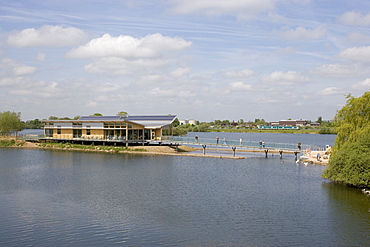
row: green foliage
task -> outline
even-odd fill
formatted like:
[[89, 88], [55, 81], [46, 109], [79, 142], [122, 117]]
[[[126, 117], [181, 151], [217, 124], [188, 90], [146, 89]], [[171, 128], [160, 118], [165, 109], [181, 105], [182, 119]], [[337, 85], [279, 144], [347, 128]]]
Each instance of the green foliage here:
[[370, 92], [365, 92], [362, 97], [355, 98], [350, 95], [347, 96], [347, 103], [337, 114], [334, 119], [334, 124], [336, 128], [337, 135], [332, 155], [331, 155], [328, 169], [324, 171], [323, 176], [325, 178], [359, 187], [370, 187], [370, 104]]
[[128, 112], [122, 111], [121, 111], [116, 114], [117, 116], [126, 117], [128, 116]]
[[15, 144], [15, 140], [0, 140], [0, 147], [6, 147], [13, 146]]
[[12, 132], [10, 131], [21, 131], [23, 128], [24, 130], [24, 125], [21, 120], [21, 113], [18, 112], [18, 113], [7, 111], [3, 112], [0, 112], [0, 133], [3, 135], [8, 135]]
[[91, 145], [72, 144], [70, 143], [40, 143], [39, 146], [44, 148], [51, 149], [56, 149], [73, 150], [71, 149], [78, 150], [97, 151], [116, 152], [125, 151], [129, 151], [146, 152], [146, 150], [142, 148], [123, 147], [111, 146], [95, 145], [97, 146]]
[[319, 134], [335, 134], [335, 128], [331, 127], [322, 127], [321, 129], [320, 127]]
[[337, 148], [339, 148], [347, 141], [353, 142], [357, 140], [362, 134], [364, 128], [368, 128], [370, 125], [370, 92], [365, 92], [362, 97], [356, 98], [350, 95], [347, 96], [347, 103], [337, 114], [334, 119], [334, 122], [336, 129], [337, 134], [336, 143]]
[[35, 120], [30, 120], [25, 122], [24, 124], [24, 128], [27, 129], [42, 129], [44, 125], [43, 124], [39, 119], [33, 119]]
[[177, 117], [173, 122], [172, 124], [174, 128], [175, 127], [176, 127], [180, 125], [180, 123]]
[[324, 171], [323, 177], [334, 181], [352, 185], [358, 187], [370, 187], [370, 133], [368, 128], [367, 133], [356, 140], [356, 142], [352, 142], [346, 141], [335, 153], [331, 155], [329, 164], [329, 168]]

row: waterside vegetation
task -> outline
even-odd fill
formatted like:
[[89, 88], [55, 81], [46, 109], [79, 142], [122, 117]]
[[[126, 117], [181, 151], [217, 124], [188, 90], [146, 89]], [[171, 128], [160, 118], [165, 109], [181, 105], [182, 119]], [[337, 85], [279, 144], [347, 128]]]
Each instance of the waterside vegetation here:
[[347, 96], [347, 104], [339, 111], [338, 111], [334, 119], [337, 135], [332, 154], [330, 158], [328, 169], [324, 170], [323, 177], [325, 178], [352, 186], [370, 188], [370, 103], [370, 92], [365, 92], [362, 96], [357, 98], [350, 95]]

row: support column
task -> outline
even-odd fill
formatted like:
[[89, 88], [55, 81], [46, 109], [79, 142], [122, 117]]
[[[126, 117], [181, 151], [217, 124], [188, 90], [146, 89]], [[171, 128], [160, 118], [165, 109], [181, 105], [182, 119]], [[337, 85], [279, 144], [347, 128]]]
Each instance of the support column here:
[[299, 159], [298, 158], [297, 156], [299, 152], [297, 151], [294, 152], [295, 156], [295, 160]]
[[232, 147], [233, 155], [234, 158], [235, 156], [236, 147]]

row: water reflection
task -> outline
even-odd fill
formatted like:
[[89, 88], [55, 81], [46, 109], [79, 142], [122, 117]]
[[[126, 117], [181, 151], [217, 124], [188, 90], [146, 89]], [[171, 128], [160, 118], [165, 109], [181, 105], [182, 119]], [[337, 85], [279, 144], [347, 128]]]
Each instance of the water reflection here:
[[368, 244], [369, 214], [363, 210], [369, 198], [356, 190], [327, 183], [319, 176], [326, 167], [297, 165], [291, 157], [250, 158], [235, 160], [212, 158], [110, 154], [101, 153], [63, 152], [32, 150], [0, 149], [2, 159], [0, 165], [0, 216], [2, 220], [0, 230], [5, 233], [0, 236], [0, 246], [21, 246], [25, 245], [46, 246], [64, 245], [73, 246], [112, 246], [118, 243], [133, 246], [156, 246], [169, 245], [174, 246], [320, 246], [363, 245]]

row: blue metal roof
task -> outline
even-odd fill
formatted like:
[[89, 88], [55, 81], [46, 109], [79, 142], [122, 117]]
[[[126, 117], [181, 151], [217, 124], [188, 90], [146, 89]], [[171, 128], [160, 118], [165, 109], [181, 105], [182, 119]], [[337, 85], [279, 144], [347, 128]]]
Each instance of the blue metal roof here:
[[[121, 116], [82, 116], [78, 119], [80, 120], [87, 121], [114, 121], [121, 120]], [[123, 118], [122, 120], [124, 120]]]
[[126, 117], [125, 121], [172, 121], [177, 117], [174, 115], [154, 115], [152, 116], [148, 115], [146, 116], [130, 116]]
[[108, 121], [106, 122], [113, 121], [125, 121], [144, 126], [147, 128], [158, 128], [170, 125], [175, 119], [177, 115], [144, 115], [142, 116], [129, 116], [125, 117], [119, 116], [84, 116], [80, 117], [79, 121]]

